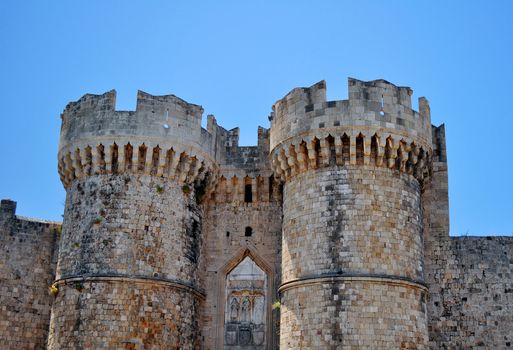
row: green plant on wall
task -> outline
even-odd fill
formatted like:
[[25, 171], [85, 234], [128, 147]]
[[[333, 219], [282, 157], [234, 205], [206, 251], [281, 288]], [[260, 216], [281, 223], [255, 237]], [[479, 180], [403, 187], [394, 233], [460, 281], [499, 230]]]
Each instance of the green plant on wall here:
[[84, 288], [84, 286], [82, 282], [75, 282], [74, 285], [74, 287], [77, 291], [82, 292]]
[[54, 284], [49, 287], [50, 296], [51, 294], [54, 297], [56, 297], [59, 292], [59, 291], [58, 287]]
[[62, 225], [58, 225], [55, 230], [57, 237], [57, 238], [59, 241], [62, 235]]
[[190, 187], [188, 187], [190, 186], [186, 184], [182, 186], [182, 192], [185, 194], [189, 194], [191, 191]]
[[281, 302], [278, 300], [277, 300], [273, 302], [272, 307], [273, 312], [274, 316], [273, 315], [274, 323], [274, 328], [277, 335], [278, 336], [280, 336], [280, 318], [281, 306]]
[[96, 225], [100, 224], [103, 220], [103, 219], [102, 217], [98, 217], [94, 219], [93, 223]]
[[160, 194], [162, 194], [164, 191], [164, 187], [159, 185], [157, 185], [156, 188], [156, 192]]

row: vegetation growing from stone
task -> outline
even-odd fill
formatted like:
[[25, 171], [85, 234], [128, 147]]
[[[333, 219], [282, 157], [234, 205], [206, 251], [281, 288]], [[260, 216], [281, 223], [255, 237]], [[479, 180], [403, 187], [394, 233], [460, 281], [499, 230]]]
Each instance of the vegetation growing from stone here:
[[103, 220], [103, 218], [101, 217], [96, 217], [93, 221], [93, 222], [95, 225], [99, 225]]
[[84, 286], [82, 282], [75, 282], [74, 285], [74, 287], [77, 291], [82, 292], [84, 290]]
[[188, 187], [190, 186], [186, 184], [182, 186], [182, 192], [185, 194], [189, 194], [191, 191], [190, 187]]
[[49, 291], [52, 296], [56, 297], [59, 292], [59, 290], [57, 286], [58, 285], [53, 284], [49, 287]]

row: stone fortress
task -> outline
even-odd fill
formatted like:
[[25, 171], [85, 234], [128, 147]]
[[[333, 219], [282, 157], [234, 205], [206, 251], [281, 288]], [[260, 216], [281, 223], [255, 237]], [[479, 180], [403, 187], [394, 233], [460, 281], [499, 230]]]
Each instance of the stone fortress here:
[[201, 128], [202, 108], [171, 95], [153, 96], [139, 91], [135, 111], [115, 111], [115, 90], [101, 95], [86, 95], [66, 107], [63, 113], [58, 157], [60, 177], [67, 193], [63, 224], [15, 216], [16, 202], [2, 199], [0, 215], [0, 343], [3, 349], [220, 349], [233, 350], [298, 349], [513, 349], [513, 237], [449, 237], [447, 170], [444, 126], [432, 126], [428, 100], [419, 98], [419, 112], [412, 110], [410, 87], [398, 87], [384, 80], [365, 82], [349, 78], [349, 100], [327, 101], [324, 80], [308, 88], [296, 88], [274, 104], [269, 129], [258, 128], [258, 146], [239, 147], [239, 129], [225, 130], [209, 114], [206, 129]]

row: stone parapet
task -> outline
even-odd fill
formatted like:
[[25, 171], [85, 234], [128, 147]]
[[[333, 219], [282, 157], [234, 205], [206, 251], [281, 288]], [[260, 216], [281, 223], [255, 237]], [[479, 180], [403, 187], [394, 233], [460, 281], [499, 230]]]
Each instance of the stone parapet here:
[[337, 101], [326, 101], [326, 83], [322, 81], [308, 88], [296, 88], [273, 105], [270, 141], [271, 150], [291, 138], [310, 135], [314, 136], [321, 129], [328, 129], [347, 126], [363, 129], [372, 129], [382, 134], [389, 132], [413, 139], [419, 145], [425, 147], [431, 144], [431, 121], [429, 103], [424, 97], [419, 98], [419, 113], [411, 108], [411, 98], [412, 90], [408, 87], [398, 87], [384, 80], [378, 80], [365, 82], [349, 78], [349, 100]]
[[425, 98], [419, 99], [420, 113], [411, 109], [411, 89], [396, 86], [383, 80], [364, 82], [354, 79], [349, 79], [349, 101], [326, 101], [326, 83], [322, 81], [309, 88], [296, 88], [274, 105], [270, 137], [271, 157], [271, 165], [277, 176], [283, 180], [300, 172], [329, 165], [331, 161], [339, 166], [361, 164], [389, 168], [412, 174], [421, 181], [429, 175], [432, 155], [431, 130], [429, 106]]
[[209, 130], [201, 129], [202, 107], [197, 105], [187, 103], [173, 95], [155, 96], [139, 91], [136, 111], [115, 111], [115, 94], [114, 90], [101, 95], [84, 95], [79, 101], [68, 104], [61, 116], [62, 124], [59, 151], [59, 174], [66, 189], [75, 179], [98, 174], [120, 174], [125, 173], [149, 175], [174, 179], [181, 183], [191, 184], [209, 177], [209, 181], [215, 179], [218, 167], [215, 161], [216, 134], [219, 130], [213, 118], [209, 119]]

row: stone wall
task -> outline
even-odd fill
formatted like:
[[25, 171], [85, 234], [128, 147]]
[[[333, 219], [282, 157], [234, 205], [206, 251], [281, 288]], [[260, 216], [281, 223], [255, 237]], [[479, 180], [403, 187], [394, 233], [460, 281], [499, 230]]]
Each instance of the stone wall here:
[[426, 281], [429, 286], [428, 310], [430, 347], [434, 349], [505, 349], [513, 347], [513, 248], [513, 237], [449, 237], [448, 169], [446, 151], [445, 126], [433, 127], [433, 146], [434, 150], [432, 180], [424, 190], [423, 195], [425, 226], [425, 249]]
[[301, 173], [287, 181], [284, 189], [282, 263], [282, 307], [280, 348], [285, 349], [306, 349], [361, 346], [371, 348], [426, 348], [427, 342], [426, 288], [423, 284], [423, 253], [422, 218], [419, 184], [413, 176], [386, 169], [364, 166], [331, 166]]
[[281, 243], [281, 197], [276, 183], [269, 194], [269, 186], [266, 180], [267, 187], [260, 187], [264, 192], [256, 191], [251, 203], [245, 203], [243, 194], [236, 196], [229, 192], [229, 197], [224, 190], [215, 197], [215, 202], [208, 203], [205, 215], [204, 225], [205, 249], [206, 255], [204, 276], [207, 294], [202, 310], [202, 335], [204, 349], [223, 349], [227, 330], [225, 326], [225, 311], [228, 295], [226, 295], [227, 275], [246, 257], [250, 257], [267, 276], [267, 281], [265, 306], [266, 310], [265, 347], [273, 350], [277, 345], [279, 315], [277, 310], [272, 311], [271, 304], [278, 299], [277, 290], [280, 283]]
[[[258, 127], [258, 146], [239, 147], [239, 132], [238, 128], [227, 131], [221, 128], [217, 129], [224, 141], [224, 147], [219, 149], [221, 156], [219, 176], [215, 188], [208, 199], [204, 204], [205, 214], [203, 229], [206, 257], [204, 264], [202, 279], [206, 287], [206, 299], [202, 306], [202, 337], [204, 349], [244, 350], [273, 349], [277, 347], [279, 327], [279, 311], [271, 308], [272, 303], [279, 299], [277, 291], [280, 281], [281, 241], [281, 186], [273, 176], [269, 166], [269, 129]], [[232, 275], [246, 270], [253, 265], [253, 274], [235, 277]]]
[[282, 349], [426, 349], [427, 339], [426, 316], [426, 291], [417, 285], [396, 281], [358, 278], [338, 279], [326, 278], [307, 284], [301, 284], [286, 290], [282, 296], [280, 345]]
[[[99, 175], [75, 181], [67, 194], [65, 218], [70, 218], [64, 221], [57, 273], [57, 279], [79, 276], [86, 274], [109, 274], [135, 276], [156, 277], [179, 281], [196, 286], [198, 281], [197, 266], [200, 257], [201, 237], [200, 214], [196, 208], [193, 192], [185, 193], [181, 186], [175, 182], [149, 176], [107, 175]], [[194, 230], [187, 230], [190, 221], [190, 226], [195, 226]]]
[[486, 349], [494, 348], [501, 349], [513, 347], [513, 237], [452, 237], [440, 241], [433, 255], [428, 258], [433, 267], [429, 269], [430, 295], [428, 307], [429, 315], [430, 343], [433, 348]]
[[[58, 168], [67, 196], [62, 236], [59, 224], [17, 217], [13, 201], [1, 201], [0, 223], [0, 344], [7, 349], [44, 349], [47, 336], [49, 349], [101, 348], [141, 349], [145, 348], [250, 350], [281, 349], [382, 348], [480, 349], [513, 347], [513, 237], [449, 237], [448, 174], [444, 126], [430, 126], [430, 106], [425, 98], [419, 98], [419, 112], [412, 110], [410, 87], [398, 87], [384, 80], [364, 82], [349, 78], [347, 101], [327, 101], [324, 80], [308, 88], [296, 88], [272, 106], [271, 129], [258, 128], [258, 146], [239, 147], [239, 128], [227, 130], [218, 125], [214, 115], [207, 116], [207, 129], [200, 128], [203, 108], [172, 95], [155, 96], [139, 91], [136, 111], [115, 111], [115, 90], [101, 95], [86, 95], [63, 110]], [[55, 298], [48, 293], [49, 286], [54, 285]]]
[[199, 349], [198, 322], [199, 301], [197, 296], [189, 291], [167, 282], [130, 278], [122, 279], [104, 278], [70, 280], [66, 285], [59, 285], [59, 293], [52, 309], [51, 328], [48, 349], [158, 349], [184, 350]]
[[2, 200], [0, 208], [0, 347], [7, 350], [28, 349], [46, 349], [50, 311], [53, 299], [49, 292], [49, 288], [53, 281], [55, 270], [55, 251], [61, 225], [57, 223], [20, 217], [15, 215], [16, 203], [8, 200]]
[[84, 347], [99, 348], [124, 347], [126, 343], [137, 348], [142, 344], [159, 348], [182, 349], [196, 349], [199, 345], [199, 303], [205, 294], [200, 290], [198, 268], [201, 257], [202, 238], [201, 233], [201, 209], [197, 206], [194, 188], [185, 187], [175, 182], [151, 176], [109, 175], [98, 175], [75, 180], [68, 190], [55, 285], [60, 289], [52, 310], [49, 340], [49, 349], [78, 348]]
[[361, 166], [323, 168], [299, 174], [285, 184], [283, 213], [284, 212], [282, 273], [284, 281], [325, 274], [344, 272], [354, 272], [408, 277], [413, 280], [423, 281], [423, 258], [422, 213], [420, 207], [420, 190], [418, 182], [411, 176], [387, 169]]

